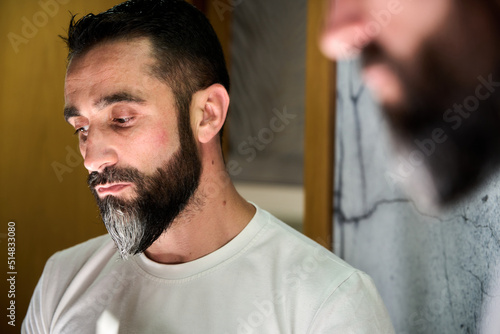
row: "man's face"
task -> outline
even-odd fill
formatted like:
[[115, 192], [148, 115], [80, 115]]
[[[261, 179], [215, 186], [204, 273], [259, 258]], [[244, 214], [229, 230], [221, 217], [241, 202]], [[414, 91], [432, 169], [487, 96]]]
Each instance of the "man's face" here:
[[[494, 111], [498, 105], [498, 92], [489, 92], [488, 98], [482, 99], [477, 113], [463, 112], [454, 106], [461, 105], [477, 92], [476, 88], [483, 83], [478, 78], [497, 80], [499, 59], [497, 41], [498, 27], [494, 20], [495, 15], [491, 10], [493, 1], [419, 0], [331, 0], [329, 6], [321, 43], [322, 52], [332, 59], [344, 59], [360, 54], [362, 63], [364, 79], [379, 101], [390, 124], [400, 154], [407, 155], [419, 148], [416, 142], [421, 143], [433, 138], [433, 132], [443, 130], [445, 142], [434, 143], [435, 149], [422, 152], [426, 172], [415, 174], [428, 175], [431, 180], [430, 193], [425, 195], [443, 203], [452, 199], [471, 186], [491, 161], [500, 141], [493, 125], [500, 121]], [[482, 97], [488, 93], [483, 86]]]
[[201, 171], [201, 166], [189, 119], [189, 111], [182, 111], [179, 118], [172, 89], [153, 75], [152, 68], [156, 61], [151, 55], [150, 43], [146, 38], [128, 41], [100, 44], [83, 55], [73, 59], [68, 69], [65, 86], [65, 115], [68, 121], [76, 130], [79, 137], [80, 150], [89, 173], [89, 186], [96, 199], [106, 226], [123, 257], [144, 251], [160, 236], [183, 209], [197, 188]]

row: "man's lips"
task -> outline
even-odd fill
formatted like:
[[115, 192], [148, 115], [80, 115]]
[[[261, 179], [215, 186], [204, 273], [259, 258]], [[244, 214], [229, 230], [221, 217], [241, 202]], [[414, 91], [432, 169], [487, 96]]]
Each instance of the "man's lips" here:
[[107, 184], [96, 186], [95, 188], [97, 192], [100, 196], [111, 195], [115, 195], [122, 191], [123, 190], [131, 186], [131, 184], [129, 183], [114, 183], [112, 184]]

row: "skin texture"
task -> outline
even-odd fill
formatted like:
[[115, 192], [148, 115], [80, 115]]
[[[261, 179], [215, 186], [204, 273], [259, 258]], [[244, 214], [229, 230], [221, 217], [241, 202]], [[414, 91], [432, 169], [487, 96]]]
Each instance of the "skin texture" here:
[[[141, 38], [131, 40], [110, 42], [98, 45], [79, 57], [72, 60], [68, 68], [65, 86], [66, 114], [68, 122], [78, 131], [81, 153], [88, 172], [102, 172], [106, 167], [133, 168], [149, 176], [159, 167], [169, 162], [180, 146], [175, 100], [171, 88], [151, 74], [150, 67], [154, 64], [149, 39]], [[224, 122], [229, 104], [228, 94], [221, 85], [215, 84], [193, 95], [190, 111], [191, 127], [201, 162], [202, 168], [199, 186], [184, 210], [176, 217], [171, 227], [156, 240], [144, 253], [153, 260], [162, 263], [179, 263], [191, 261], [215, 251], [236, 236], [249, 223], [256, 209], [239, 196], [226, 173], [219, 142], [218, 133]], [[125, 200], [132, 200], [137, 196], [133, 182], [103, 195], [98, 192], [99, 196], [113, 196]], [[99, 103], [102, 98], [125, 92], [135, 98], [117, 102]]]
[[[415, 174], [407, 178], [408, 189], [413, 198], [440, 204], [448, 204], [459, 198], [482, 181], [498, 163], [500, 148], [500, 138], [494, 125], [500, 122], [497, 111], [499, 107], [498, 91], [490, 95], [482, 100], [477, 112], [465, 116], [457, 111], [446, 114], [450, 108], [458, 110], [455, 105], [462, 103], [475, 94], [477, 85], [484, 82], [477, 78], [489, 79], [497, 86], [500, 60], [497, 37], [500, 30], [498, 26], [499, 6], [493, 1], [423, 0], [419, 1], [397, 0], [330, 0], [320, 43], [323, 53], [331, 59], [340, 60], [356, 56], [361, 57], [365, 82], [375, 94], [389, 123], [397, 152], [405, 159], [419, 148], [414, 142], [429, 141], [435, 131], [443, 133], [445, 138], [430, 155], [420, 151], [424, 161]], [[454, 124], [449, 120], [451, 115], [463, 118], [463, 122]]]

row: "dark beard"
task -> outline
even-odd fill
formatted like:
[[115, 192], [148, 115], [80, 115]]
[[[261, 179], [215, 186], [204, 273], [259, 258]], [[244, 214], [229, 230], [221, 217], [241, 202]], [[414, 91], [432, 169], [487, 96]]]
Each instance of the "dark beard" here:
[[[482, 83], [476, 78], [470, 78], [470, 84], [465, 85], [455, 77], [456, 69], [451, 69], [444, 56], [435, 52], [431, 46], [424, 47], [421, 54], [414, 58], [421, 62], [412, 64], [412, 68], [406, 68], [387, 57], [377, 45], [369, 45], [364, 56], [364, 64], [380, 62], [388, 64], [401, 80], [405, 94], [405, 103], [401, 105], [383, 106], [384, 113], [389, 123], [397, 150], [403, 160], [409, 161], [409, 156], [416, 151], [421, 153], [422, 165], [414, 168], [425, 168], [425, 173], [413, 173], [408, 177], [411, 179], [423, 174], [428, 176], [431, 182], [427, 193], [415, 194], [409, 189], [413, 196], [421, 202], [419, 197], [432, 197], [431, 201], [443, 206], [450, 204], [461, 198], [485, 179], [500, 163], [500, 132], [497, 128], [500, 124], [500, 93], [495, 90], [487, 99], [479, 101], [476, 110], [470, 111], [463, 109], [467, 116], [460, 115], [455, 112], [449, 112], [454, 106], [463, 104], [468, 98], [475, 97], [476, 87]], [[439, 142], [435, 142], [433, 133], [440, 130], [444, 133], [440, 138]], [[494, 82], [500, 80], [499, 71], [492, 74]], [[423, 180], [409, 180], [409, 186], [417, 184]], [[483, 78], [487, 80], [490, 74], [483, 74]], [[423, 150], [424, 142], [427, 146]], [[487, 92], [486, 88], [482, 91]]]
[[[97, 202], [104, 223], [110, 235], [114, 241], [121, 257], [125, 259], [129, 256], [143, 252], [153, 244], [171, 225], [174, 220], [186, 207], [198, 187], [201, 173], [201, 163], [194, 138], [188, 120], [179, 120], [180, 149], [164, 165], [160, 167], [151, 175], [147, 175], [134, 168], [106, 167], [102, 173], [92, 172], [88, 178], [88, 184]], [[125, 200], [108, 195], [102, 199], [97, 194], [95, 186], [111, 182], [129, 182], [135, 185], [136, 197], [132, 200]]]

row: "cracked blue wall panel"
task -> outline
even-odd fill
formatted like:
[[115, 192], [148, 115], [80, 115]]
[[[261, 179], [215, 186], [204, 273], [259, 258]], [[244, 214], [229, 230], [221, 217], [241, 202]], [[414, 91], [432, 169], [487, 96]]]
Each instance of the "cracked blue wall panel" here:
[[430, 214], [417, 207], [387, 176], [389, 172], [394, 172], [395, 161], [386, 124], [379, 110], [360, 80], [359, 65], [355, 62], [339, 63], [338, 74], [338, 99], [335, 180], [335, 251], [347, 261], [372, 276], [388, 308], [397, 332], [405, 334], [424, 333], [500, 333], [500, 321], [496, 315], [500, 314], [500, 218], [500, 175], [493, 176], [485, 186], [445, 212]]

